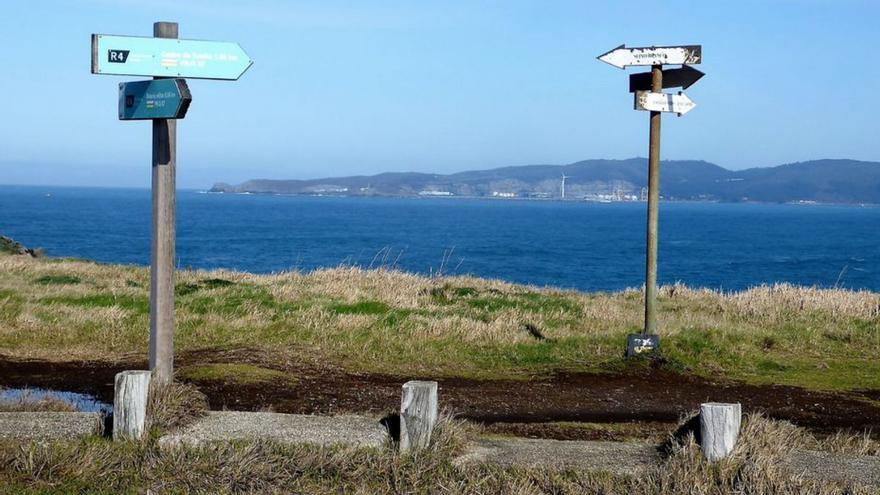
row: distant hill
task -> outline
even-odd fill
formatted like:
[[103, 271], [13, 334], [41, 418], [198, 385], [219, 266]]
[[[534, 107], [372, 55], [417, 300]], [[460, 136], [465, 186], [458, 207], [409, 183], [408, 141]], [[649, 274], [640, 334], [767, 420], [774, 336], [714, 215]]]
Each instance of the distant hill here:
[[[647, 183], [647, 160], [641, 157], [623, 160], [586, 160], [566, 165], [532, 165], [507, 167], [450, 174], [398, 173], [303, 180], [279, 180], [255, 179], [236, 185], [216, 183], [210, 192], [366, 196], [440, 196], [518, 198], [562, 198], [562, 176], [565, 175], [565, 200], [635, 200], [643, 196]], [[880, 163], [840, 159], [824, 159], [770, 167], [731, 171], [705, 161], [674, 160], [661, 162], [661, 194], [665, 199], [734, 202], [754, 201], [763, 202], [880, 203]]]

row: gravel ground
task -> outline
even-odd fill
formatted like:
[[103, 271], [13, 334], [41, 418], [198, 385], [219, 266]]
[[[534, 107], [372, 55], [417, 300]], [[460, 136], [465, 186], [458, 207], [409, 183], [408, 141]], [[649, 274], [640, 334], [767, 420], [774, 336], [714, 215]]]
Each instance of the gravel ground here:
[[794, 472], [808, 478], [824, 480], [830, 480], [847, 483], [856, 483], [880, 490], [880, 457], [874, 456], [859, 456], [817, 451], [801, 450], [794, 453], [788, 463], [788, 468]]
[[342, 444], [361, 447], [383, 447], [388, 439], [387, 430], [374, 418], [352, 415], [328, 416], [301, 415], [259, 412], [240, 412], [224, 411], [212, 412], [192, 425], [179, 432], [164, 436], [158, 441], [161, 447], [172, 447], [178, 445], [195, 445], [205, 442], [262, 439], [291, 444], [306, 443], [322, 445]]
[[104, 426], [102, 413], [72, 412], [0, 412], [0, 439], [56, 440], [69, 439], [93, 435], [102, 435]]
[[[465, 454], [456, 459], [456, 464], [487, 463], [505, 466], [526, 467], [543, 467], [592, 471], [605, 471], [617, 474], [637, 474], [659, 463], [660, 459], [655, 446], [645, 443], [625, 442], [567, 441], [528, 439], [492, 439], [484, 438], [469, 446]], [[880, 457], [851, 455], [817, 451], [801, 450], [793, 453], [786, 463], [786, 467], [793, 474], [809, 479], [838, 482], [847, 485], [860, 485], [880, 491]]]

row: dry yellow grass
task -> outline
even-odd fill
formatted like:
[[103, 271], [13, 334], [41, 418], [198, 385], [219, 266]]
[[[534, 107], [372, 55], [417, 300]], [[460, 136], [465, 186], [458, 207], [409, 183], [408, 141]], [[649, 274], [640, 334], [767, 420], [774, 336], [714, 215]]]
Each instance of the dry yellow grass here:
[[807, 434], [787, 423], [772, 421], [756, 415], [746, 417], [737, 447], [727, 459], [710, 465], [690, 436], [673, 445], [669, 455], [646, 473], [634, 476], [527, 468], [504, 468], [490, 465], [458, 467], [453, 461], [476, 431], [459, 421], [443, 418], [428, 449], [415, 455], [399, 455], [389, 448], [379, 449], [323, 448], [311, 446], [282, 446], [261, 442], [215, 445], [171, 451], [159, 450], [153, 438], [144, 443], [120, 442], [98, 439], [67, 443], [24, 443], [0, 442], [0, 484], [7, 493], [197, 493], [226, 494], [239, 493], [380, 494], [541, 494], [714, 495], [739, 494], [765, 495], [836, 494], [876, 494], [876, 488], [811, 478], [785, 468], [785, 460], [795, 448], [810, 447]]
[[[431, 278], [389, 270], [365, 270], [347, 267], [305, 273], [295, 272], [263, 275], [226, 271], [180, 271], [177, 277], [177, 350], [182, 351], [206, 348], [258, 348], [286, 358], [326, 361], [352, 369], [394, 373], [472, 376], [512, 376], [564, 370], [602, 370], [620, 366], [625, 334], [641, 329], [642, 292], [634, 288], [616, 293], [587, 293], [530, 287], [470, 277]], [[679, 370], [744, 379], [753, 382], [774, 382], [829, 389], [880, 388], [880, 365], [874, 357], [880, 352], [880, 295], [871, 292], [799, 287], [783, 284], [730, 293], [674, 285], [660, 289], [659, 327], [667, 365]], [[113, 359], [133, 353], [143, 355], [147, 347], [149, 272], [146, 268], [0, 255], [0, 355], [46, 359]], [[544, 339], [536, 338], [525, 326], [537, 329]]]

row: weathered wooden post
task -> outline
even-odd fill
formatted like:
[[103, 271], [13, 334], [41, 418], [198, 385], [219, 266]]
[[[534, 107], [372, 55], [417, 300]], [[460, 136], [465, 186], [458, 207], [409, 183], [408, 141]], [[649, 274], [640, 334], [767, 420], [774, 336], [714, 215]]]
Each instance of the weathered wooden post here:
[[113, 439], [129, 439], [140, 440], [146, 431], [147, 408], [151, 377], [151, 371], [123, 371], [115, 376], [113, 419]]
[[700, 423], [701, 445], [704, 455], [710, 462], [720, 460], [730, 454], [736, 444], [741, 424], [741, 404], [737, 403], [728, 404], [724, 403], [702, 403], [700, 409]]
[[400, 414], [400, 452], [423, 449], [429, 445], [433, 429], [438, 419], [438, 383], [433, 381], [409, 381], [403, 385], [403, 390]]
[[[174, 274], [176, 211], [176, 119], [152, 119], [152, 209], [150, 319], [150, 367], [154, 372], [159, 385], [169, 384], [173, 377], [174, 302]], [[178, 38], [178, 24], [170, 22], [155, 22], [154, 27], [154, 38]]]
[[[655, 335], [657, 330], [656, 314], [657, 290], [657, 268], [659, 217], [660, 161], [661, 111], [651, 110], [650, 115], [649, 144], [648, 187], [646, 244], [645, 315], [643, 331], [643, 336]], [[662, 80], [663, 76], [662, 65], [657, 64], [652, 66], [652, 84], [651, 91], [658, 94], [662, 91]]]

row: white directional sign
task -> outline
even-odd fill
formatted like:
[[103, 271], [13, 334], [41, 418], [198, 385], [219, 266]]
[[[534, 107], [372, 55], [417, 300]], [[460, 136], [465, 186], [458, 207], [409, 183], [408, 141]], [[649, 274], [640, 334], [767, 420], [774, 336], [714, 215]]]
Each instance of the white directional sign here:
[[647, 66], [669, 64], [701, 64], [701, 45], [653, 47], [635, 47], [627, 48], [624, 44], [620, 46], [599, 56], [598, 59], [609, 64], [622, 69], [628, 66]]
[[667, 93], [658, 93], [646, 91], [639, 91], [635, 93], [635, 109], [639, 110], [676, 113], [680, 115], [687, 113], [697, 105], [684, 93], [673, 94]]

